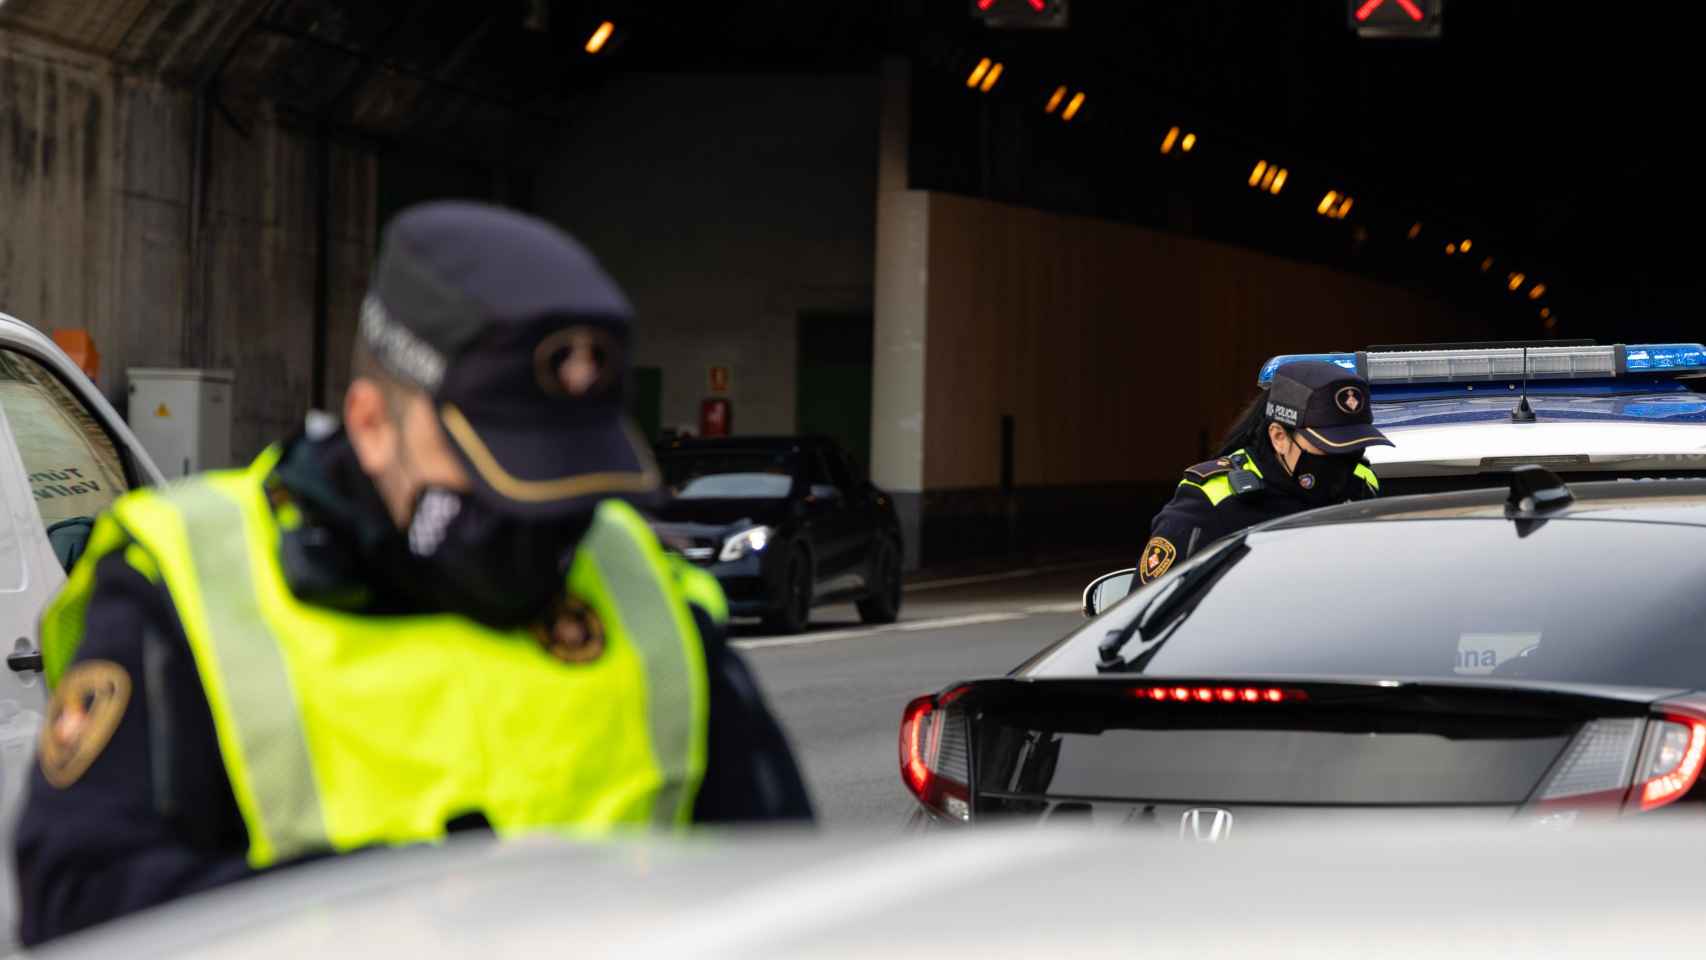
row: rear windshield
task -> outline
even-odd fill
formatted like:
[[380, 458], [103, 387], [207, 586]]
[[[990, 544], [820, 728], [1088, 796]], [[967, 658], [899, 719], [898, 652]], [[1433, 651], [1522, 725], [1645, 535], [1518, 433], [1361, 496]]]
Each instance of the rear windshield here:
[[787, 497], [793, 485], [798, 455], [793, 451], [730, 451], [677, 451], [661, 455], [659, 461], [666, 480], [674, 496], [681, 499], [778, 499]]
[[[1660, 524], [1561, 518], [1529, 528], [1501, 519], [1446, 519], [1355, 523], [1259, 533], [1247, 538], [1248, 550], [1149, 642], [1133, 641], [1123, 653], [1145, 673], [1161, 675], [1469, 678], [1473, 677], [1706, 688], [1706, 528]], [[1130, 620], [1165, 579], [1125, 601], [1034, 662], [1025, 672], [1049, 675], [1094, 673], [1097, 643]]]

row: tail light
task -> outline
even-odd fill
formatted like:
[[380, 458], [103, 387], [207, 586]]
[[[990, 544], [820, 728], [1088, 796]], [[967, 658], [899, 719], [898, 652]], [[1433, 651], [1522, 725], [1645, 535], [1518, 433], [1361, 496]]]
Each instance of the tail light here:
[[1695, 787], [1706, 764], [1706, 712], [1674, 703], [1659, 704], [1661, 712], [1651, 717], [1596, 720], [1584, 725], [1536, 794], [1531, 808], [1545, 817], [1573, 817], [1579, 812], [1648, 812], [1683, 798]]
[[934, 812], [955, 820], [967, 821], [971, 819], [969, 759], [969, 741], [963, 712], [951, 705], [964, 688], [943, 695], [920, 697], [910, 702], [903, 712], [899, 742], [900, 773], [903, 783], [922, 805]]
[[1666, 717], [1650, 723], [1636, 785], [1628, 803], [1644, 812], [1671, 803], [1685, 795], [1691, 790], [1699, 778], [1706, 755], [1706, 722], [1696, 718]]

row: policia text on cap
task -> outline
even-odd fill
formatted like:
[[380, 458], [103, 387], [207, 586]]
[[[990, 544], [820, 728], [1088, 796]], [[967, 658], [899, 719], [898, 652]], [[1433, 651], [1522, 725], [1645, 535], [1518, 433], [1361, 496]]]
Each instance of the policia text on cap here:
[[1146, 584], [1211, 542], [1258, 523], [1314, 507], [1378, 495], [1378, 480], [1361, 455], [1369, 446], [1391, 443], [1374, 425], [1367, 382], [1338, 366], [1324, 361], [1295, 361], [1278, 367], [1268, 390], [1253, 401], [1224, 443], [1219, 458], [1187, 468], [1172, 500], [1152, 521], [1150, 536], [1137, 562], [1137, 581]]
[[745, 666], [723, 643], [726, 603], [714, 579], [667, 556], [632, 505], [657, 490], [657, 469], [621, 415], [630, 309], [622, 294], [578, 243], [540, 221], [482, 205], [440, 203], [406, 210], [389, 226], [363, 313], [341, 430], [312, 431], [264, 452], [252, 466], [122, 498], [98, 523], [86, 554], [42, 620], [44, 669], [54, 694], [16, 839], [23, 942], [35, 943], [130, 911], [302, 859], [374, 846], [434, 841], [457, 829], [526, 830], [811, 817], [797, 765]]

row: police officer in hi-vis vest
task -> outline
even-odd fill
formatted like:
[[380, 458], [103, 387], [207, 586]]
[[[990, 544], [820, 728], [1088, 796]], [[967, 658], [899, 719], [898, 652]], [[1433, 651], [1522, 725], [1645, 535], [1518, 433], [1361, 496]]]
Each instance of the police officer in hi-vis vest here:
[[1374, 425], [1367, 382], [1354, 373], [1326, 361], [1293, 361], [1277, 367], [1269, 387], [1250, 404], [1224, 443], [1219, 458], [1187, 468], [1171, 502], [1153, 519], [1151, 535], [1137, 561], [1137, 585], [1146, 584], [1216, 540], [1262, 522], [1315, 507], [1378, 496], [1380, 482], [1361, 455], [1370, 446], [1392, 444]]
[[322, 426], [266, 451], [251, 466], [121, 498], [98, 522], [86, 554], [42, 619], [44, 670], [53, 695], [15, 842], [23, 942], [30, 944], [282, 864], [361, 848], [435, 841], [462, 829], [520, 832], [811, 817], [795, 759], [745, 665], [724, 643], [726, 603], [714, 579], [664, 552], [636, 508], [660, 488], [653, 459], [622, 413], [631, 307], [590, 254], [562, 232], [530, 217], [468, 202], [410, 208], [389, 224], [362, 313], [341, 429]]

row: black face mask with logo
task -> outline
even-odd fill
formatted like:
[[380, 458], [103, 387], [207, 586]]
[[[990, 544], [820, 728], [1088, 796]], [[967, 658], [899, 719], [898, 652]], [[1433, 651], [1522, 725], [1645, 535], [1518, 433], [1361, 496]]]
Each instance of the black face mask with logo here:
[[554, 521], [529, 520], [499, 513], [467, 494], [429, 486], [418, 498], [409, 527], [388, 540], [380, 566], [393, 587], [411, 598], [420, 609], [460, 614], [494, 629], [515, 629], [541, 620], [566, 587], [565, 579], [575, 550], [590, 524], [590, 516]]
[[[1291, 478], [1304, 500], [1315, 506], [1337, 504], [1347, 500], [1361, 457], [1357, 455], [1324, 455], [1311, 453], [1300, 448], [1297, 461], [1290, 471]], [[1296, 444], [1297, 440], [1294, 435], [1291, 440]]]

